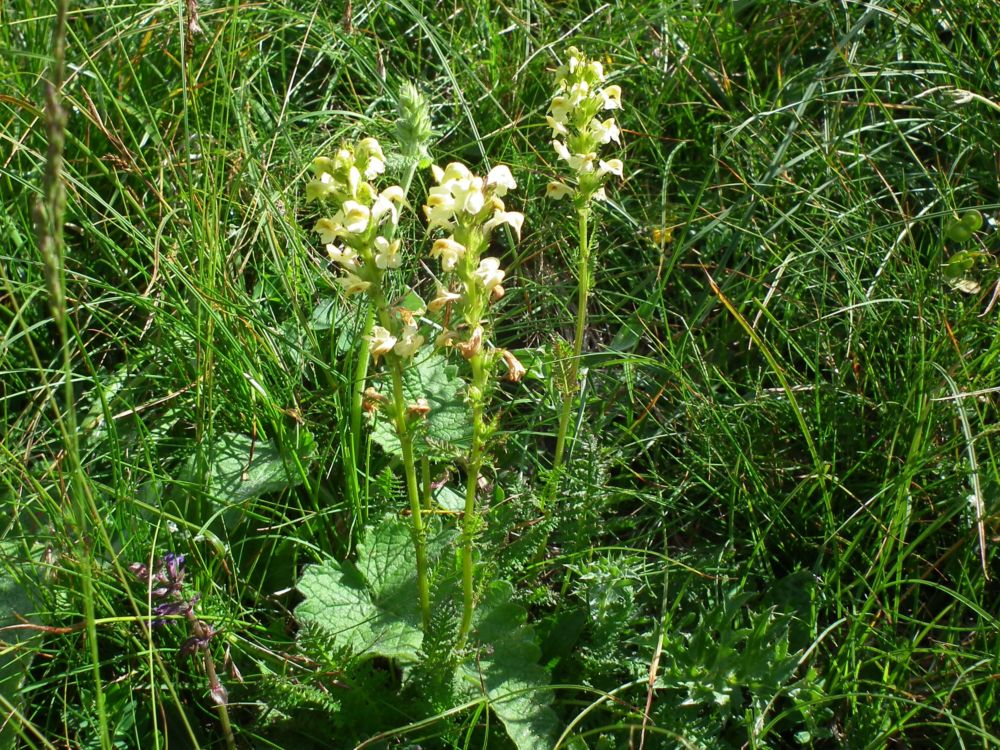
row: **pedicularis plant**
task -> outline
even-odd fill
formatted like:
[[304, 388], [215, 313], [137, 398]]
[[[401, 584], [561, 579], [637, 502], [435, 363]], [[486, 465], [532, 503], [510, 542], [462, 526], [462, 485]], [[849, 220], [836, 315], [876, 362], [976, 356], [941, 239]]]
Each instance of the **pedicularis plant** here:
[[[349, 647], [405, 661], [418, 660], [430, 637], [440, 640], [435, 605], [451, 579], [460, 579], [461, 610], [448, 645], [456, 671], [456, 693], [479, 690], [520, 748], [545, 747], [554, 720], [545, 700], [528, 692], [545, 684], [545, 671], [533, 663], [538, 654], [524, 611], [510, 600], [514, 589], [503, 581], [477, 586], [474, 547], [482, 517], [476, 498], [491, 473], [489, 445], [498, 425], [493, 399], [499, 377], [518, 382], [526, 370], [511, 352], [492, 344], [495, 303], [503, 297], [505, 274], [499, 258], [487, 255], [497, 230], [505, 228], [507, 237], [520, 240], [525, 215], [507, 209], [505, 199], [518, 186], [510, 168], [500, 165], [480, 176], [458, 161], [443, 167], [431, 164], [426, 147], [431, 133], [426, 103], [413, 86], [403, 87], [396, 135], [405, 168], [401, 184], [385, 184], [386, 157], [379, 142], [369, 136], [314, 160], [305, 197], [322, 205], [315, 227], [344, 294], [361, 301], [358, 312], [366, 316], [353, 388], [351, 456], [360, 455], [360, 411], [373, 415], [376, 441], [400, 457], [408, 501], [409, 531], [415, 562], [410, 573], [399, 567], [401, 520], [392, 516], [363, 533], [357, 562], [307, 568], [299, 587], [308, 599], [297, 610], [303, 622], [332, 626]], [[560, 413], [554, 475], [562, 463], [569, 415], [576, 387], [590, 284], [588, 222], [592, 200], [603, 199], [608, 175], [622, 176], [622, 161], [597, 157], [601, 147], [620, 138], [614, 118], [601, 119], [600, 112], [620, 107], [620, 88], [604, 84], [603, 66], [570, 47], [567, 63], [557, 70], [557, 92], [547, 115], [557, 153], [570, 167], [570, 176], [547, 187], [549, 197], [570, 197], [579, 217], [579, 297], [575, 344]], [[439, 532], [432, 500], [432, 457], [440, 476], [449, 476], [438, 454], [428, 447], [445, 410], [456, 414], [450, 395], [460, 399], [460, 456], [450, 458], [465, 471], [455, 570], [439, 564], [449, 534]], [[407, 195], [417, 165], [430, 166], [433, 180], [422, 207], [428, 236], [424, 250], [405, 248], [396, 236], [400, 221], [414, 219]], [[477, 642], [500, 654], [494, 661], [474, 655], [474, 674], [461, 676], [473, 631]], [[423, 254], [439, 264], [428, 278], [399, 278], [417, 265], [406, 260]], [[410, 620], [406, 591], [414, 592], [421, 626]], [[426, 305], [416, 293], [425, 290], [434, 294]], [[497, 643], [512, 639], [503, 650]], [[391, 440], [383, 432], [391, 424]]]
[[556, 200], [570, 198], [577, 215], [578, 239], [577, 271], [578, 277], [578, 300], [574, 342], [565, 380], [568, 385], [563, 391], [556, 447], [553, 462], [553, 475], [556, 481], [563, 462], [573, 398], [577, 390], [590, 289], [592, 284], [591, 267], [592, 242], [589, 225], [593, 200], [606, 200], [605, 183], [609, 175], [623, 177], [623, 162], [616, 158], [604, 160], [599, 155], [602, 148], [612, 142], [620, 144], [620, 130], [613, 116], [602, 120], [604, 111], [621, 109], [621, 88], [617, 85], [604, 86], [605, 76], [602, 63], [589, 59], [575, 47], [567, 49], [566, 62], [556, 72], [556, 92], [550, 104], [546, 120], [552, 132], [552, 147], [568, 168], [568, 175], [561, 181], [549, 182], [547, 196]]
[[463, 645], [471, 623], [474, 597], [472, 548], [475, 529], [475, 498], [487, 440], [494, 426], [485, 416], [494, 365], [501, 356], [508, 362], [510, 377], [519, 378], [523, 369], [512, 355], [488, 346], [489, 306], [503, 295], [504, 272], [497, 257], [481, 257], [495, 228], [506, 223], [519, 235], [524, 215], [504, 209], [503, 195], [517, 186], [507, 166], [496, 167], [484, 178], [473, 175], [465, 165], [455, 162], [445, 168], [431, 167], [437, 186], [430, 190], [424, 210], [430, 230], [445, 230], [452, 234], [434, 241], [429, 256], [439, 259], [445, 282], [438, 281], [436, 297], [424, 308], [413, 309], [390, 303], [386, 274], [402, 267], [401, 239], [393, 239], [405, 198], [403, 187], [394, 184], [379, 190], [371, 181], [385, 172], [385, 157], [377, 140], [368, 137], [351, 146], [342, 147], [333, 157], [319, 157], [312, 163], [314, 177], [307, 186], [307, 200], [321, 200], [333, 211], [314, 225], [331, 261], [342, 270], [337, 280], [346, 295], [368, 295], [377, 321], [366, 340], [372, 360], [383, 363], [392, 383], [388, 398], [374, 388], [365, 391], [370, 412], [381, 413], [391, 421], [400, 446], [410, 510], [422, 622], [426, 629], [430, 621], [429, 571], [427, 565], [423, 494], [418, 480], [414, 436], [432, 408], [425, 397], [408, 400], [404, 383], [405, 373], [426, 343], [421, 318], [425, 312], [440, 317], [434, 348], [457, 352], [470, 365], [466, 395], [471, 414], [471, 443], [466, 461], [467, 475], [462, 540], [463, 611], [458, 640]]

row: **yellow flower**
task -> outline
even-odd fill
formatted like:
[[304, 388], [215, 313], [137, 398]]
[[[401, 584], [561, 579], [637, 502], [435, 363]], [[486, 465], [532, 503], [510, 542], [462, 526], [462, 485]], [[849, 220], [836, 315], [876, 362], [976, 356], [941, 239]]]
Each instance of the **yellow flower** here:
[[339, 217], [329, 218], [324, 217], [318, 220], [313, 230], [320, 235], [320, 240], [325, 244], [330, 244], [335, 243], [337, 239], [343, 235], [345, 230], [342, 224], [336, 220]]
[[611, 159], [606, 161], [602, 160], [599, 161], [599, 168], [596, 176], [601, 177], [609, 173], [620, 177], [623, 176], [623, 162], [619, 159]]
[[344, 290], [346, 294], [351, 295], [360, 293], [365, 291], [371, 286], [371, 282], [362, 279], [351, 271], [347, 271], [343, 277], [338, 278], [338, 282]]
[[621, 108], [621, 87], [617, 85], [611, 85], [606, 87], [598, 92], [603, 102], [603, 109], [609, 110]]
[[396, 269], [402, 265], [402, 257], [399, 251], [401, 242], [398, 238], [390, 243], [385, 237], [379, 236], [375, 238], [374, 244], [376, 250], [375, 259], [375, 263], [378, 268], [382, 270], [389, 268]]
[[385, 156], [378, 141], [375, 138], [369, 137], [362, 140], [357, 144], [356, 151], [359, 162], [363, 164], [365, 169], [365, 179], [370, 180], [385, 172]]
[[377, 361], [382, 356], [392, 351], [398, 340], [385, 328], [381, 326], [376, 325], [372, 327], [372, 332], [369, 337], [370, 349], [373, 358]]
[[343, 205], [342, 212], [344, 228], [351, 234], [361, 234], [367, 230], [371, 216], [371, 210], [366, 206], [353, 200], [346, 200]]
[[441, 238], [435, 241], [430, 252], [432, 258], [436, 258], [440, 257], [442, 268], [446, 271], [453, 271], [458, 261], [466, 252], [466, 247], [450, 238]]
[[559, 200], [565, 197], [570, 197], [574, 195], [575, 191], [573, 188], [561, 182], [553, 181], [548, 184], [546, 190], [546, 197], [555, 200]]
[[521, 231], [524, 220], [524, 215], [519, 212], [509, 212], [497, 209], [492, 218], [485, 222], [483, 226], [486, 232], [491, 232], [493, 229], [501, 224], [507, 224], [513, 229], [519, 240], [521, 236]]
[[424, 337], [418, 333], [418, 329], [416, 325], [405, 325], [401, 337], [394, 345], [393, 350], [396, 355], [404, 359], [413, 356], [424, 342]]
[[445, 287], [438, 285], [436, 297], [427, 304], [429, 312], [436, 313], [444, 307], [452, 302], [462, 299], [462, 295], [450, 291]]
[[358, 264], [357, 255], [355, 251], [347, 247], [343, 247], [333, 244], [329, 244], [325, 247], [330, 260], [348, 269], [357, 268]]
[[488, 293], [501, 284], [505, 276], [505, 271], [499, 268], [500, 260], [493, 257], [488, 257], [481, 260], [478, 268], [474, 273], [476, 278], [486, 292]]
[[496, 197], [501, 198], [510, 190], [516, 189], [516, 183], [508, 167], [504, 165], [499, 165], [490, 170], [486, 179], [486, 185], [493, 188], [493, 193]]
[[595, 118], [591, 122], [589, 127], [592, 134], [601, 144], [606, 144], [612, 141], [620, 144], [620, 131], [613, 117], [609, 118], [602, 122]]

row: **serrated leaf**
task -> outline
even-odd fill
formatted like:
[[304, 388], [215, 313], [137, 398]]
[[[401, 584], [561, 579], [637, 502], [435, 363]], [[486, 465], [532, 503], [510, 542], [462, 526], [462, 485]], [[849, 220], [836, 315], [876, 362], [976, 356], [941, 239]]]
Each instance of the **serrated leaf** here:
[[525, 609], [512, 600], [513, 588], [508, 582], [493, 583], [476, 612], [472, 640], [483, 645], [475, 658], [459, 666], [456, 677], [456, 693], [469, 699], [482, 698], [503, 724], [508, 735], [519, 750], [551, 750], [558, 718], [550, 707], [552, 698], [547, 671], [539, 665], [540, 649], [536, 643], [533, 628], [526, 623], [527, 615]]
[[[303, 479], [300, 473], [291, 470], [279, 449], [268, 439], [254, 439], [249, 436], [237, 433], [225, 433], [217, 438], [208, 451], [209, 477], [206, 491], [215, 498], [228, 504], [238, 504], [250, 499], [272, 492], [301, 484]], [[196, 479], [196, 459], [193, 455], [187, 462], [181, 474], [183, 479], [190, 481]], [[303, 453], [308, 454], [312, 441], [312, 437], [304, 434], [302, 442]]]
[[[214, 501], [226, 509], [223, 515], [225, 525], [232, 528], [240, 519], [242, 510], [239, 506], [251, 499], [273, 492], [297, 486], [303, 482], [303, 476], [272, 442], [266, 438], [254, 440], [249, 436], [237, 433], [225, 433], [217, 437], [208, 450], [208, 476], [205, 491]], [[197, 456], [191, 455], [179, 473], [182, 481], [197, 482], [199, 477]], [[299, 434], [299, 445], [296, 450], [303, 457], [309, 456], [315, 444], [310, 433], [304, 431]]]
[[402, 593], [406, 586], [414, 582], [414, 570], [411, 527], [407, 521], [393, 517], [386, 517], [377, 525], [368, 529], [358, 547], [358, 566], [370, 588], [376, 602], [388, 602]]
[[[446, 450], [448, 446], [453, 446], [463, 453], [469, 448], [471, 432], [470, 414], [464, 396], [465, 383], [458, 375], [458, 368], [438, 353], [425, 357], [419, 357], [404, 370], [404, 395], [408, 403], [413, 403], [420, 398], [426, 399], [431, 410], [418, 426], [414, 448], [417, 455], [451, 459], [453, 451]], [[391, 455], [400, 455], [401, 449], [393, 424], [389, 419], [383, 417], [376, 421], [372, 434], [374, 439], [384, 451]], [[391, 397], [391, 387], [384, 381], [377, 387], [384, 396]]]
[[297, 587], [306, 599], [295, 609], [296, 616], [303, 624], [312, 624], [331, 638], [333, 642], [356, 655], [381, 656], [411, 663], [417, 660], [423, 637], [411, 540], [406, 522], [400, 519], [388, 518], [367, 531], [359, 550], [359, 564], [332, 561], [306, 567]]

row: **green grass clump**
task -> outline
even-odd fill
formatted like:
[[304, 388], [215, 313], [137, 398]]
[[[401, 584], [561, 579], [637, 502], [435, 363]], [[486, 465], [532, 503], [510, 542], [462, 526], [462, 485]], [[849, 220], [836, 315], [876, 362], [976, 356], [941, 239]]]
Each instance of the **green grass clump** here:
[[[998, 583], [997, 286], [998, 10], [988, 3], [703, 2], [438, 4], [421, 2], [69, 4], [66, 25], [64, 180], [63, 250], [39, 247], [33, 204], [51, 198], [43, 80], [52, 79], [54, 5], [10, 0], [0, 7], [0, 526], [0, 748], [222, 746], [226, 712], [237, 747], [529, 747], [538, 736], [564, 748], [989, 747], [1000, 744]], [[351, 418], [363, 317], [338, 288], [316, 241], [304, 188], [311, 159], [366, 136], [379, 137], [395, 180], [407, 160], [392, 148], [399, 86], [412, 79], [430, 102], [435, 164], [461, 160], [480, 174], [502, 162], [518, 177], [517, 208], [527, 216], [520, 243], [494, 242], [508, 276], [492, 334], [527, 366], [524, 380], [497, 388], [498, 428], [478, 499], [476, 638], [456, 652], [462, 580], [442, 572], [430, 588], [430, 623], [361, 645], [359, 628], [396, 612], [389, 540], [405, 538], [406, 491], [398, 461]], [[560, 169], [545, 121], [554, 72], [571, 43], [601, 61], [621, 90], [625, 180], [593, 207], [594, 272], [578, 369], [570, 367], [578, 317], [576, 216], [544, 198]], [[197, 604], [152, 627], [161, 598], [129, 566], [153, 568], [169, 553], [185, 556], [185, 574], [169, 601]], [[440, 571], [454, 571], [458, 506], [445, 496], [429, 525], [429, 555]], [[350, 588], [369, 619], [333, 634], [311, 601]], [[409, 279], [432, 242], [416, 220], [400, 223]], [[550, 472], [567, 391], [572, 393], [566, 461], [554, 479]], [[452, 467], [445, 488], [465, 485], [458, 448], [437, 445]], [[225, 713], [205, 671], [208, 654], [228, 694]], [[433, 180], [418, 169], [411, 194], [416, 209]]]

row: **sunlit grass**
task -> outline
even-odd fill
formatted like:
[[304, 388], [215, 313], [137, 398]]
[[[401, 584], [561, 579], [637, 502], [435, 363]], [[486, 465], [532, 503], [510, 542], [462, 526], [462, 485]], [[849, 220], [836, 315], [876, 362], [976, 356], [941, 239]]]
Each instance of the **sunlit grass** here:
[[[0, 7], [0, 468], [0, 620], [30, 627], [0, 631], [16, 666], [0, 644], [1, 747], [100, 746], [93, 673], [78, 590], [81, 539], [90, 551], [99, 664], [112, 739], [124, 747], [213, 746], [222, 739], [201, 667], [176, 655], [188, 632], [180, 623], [149, 631], [149, 592], [126, 569], [171, 551], [186, 554], [188, 592], [202, 595], [197, 613], [216, 630], [214, 658], [242, 672], [224, 674], [238, 746], [341, 747], [387, 731], [424, 747], [507, 746], [487, 714], [428, 699], [434, 680], [355, 660], [295, 632], [296, 581], [306, 563], [354, 557], [363, 522], [405, 507], [398, 469], [365, 437], [358, 460], [347, 456], [358, 321], [327, 271], [303, 195], [310, 160], [344, 140], [373, 134], [389, 144], [400, 82], [414, 79], [431, 101], [437, 163], [510, 164], [526, 218], [524, 240], [502, 259], [513, 279], [496, 316], [496, 340], [517, 349], [529, 376], [504, 388], [502, 436], [480, 544], [483, 575], [516, 582], [552, 678], [558, 720], [580, 747], [645, 747], [839, 746], [975, 747], [998, 745], [997, 495], [995, 283], [998, 149], [995, 109], [954, 89], [991, 99], [1000, 73], [993, 51], [1000, 14], [986, 3], [929, 6], [745, 3], [354, 3], [349, 23], [340, 4], [200, 5], [195, 34], [184, 4], [70, 5], [67, 85], [67, 302], [75, 405], [66, 403], [60, 348], [31, 219], [30, 198], [40, 192], [47, 148], [39, 84], [49, 60], [53, 7], [15, 0]], [[574, 217], [545, 203], [545, 185], [559, 173], [544, 120], [553, 68], [571, 42], [601, 58], [622, 88], [626, 178], [595, 211], [596, 285], [591, 291], [572, 450], [552, 517], [538, 507], [556, 440], [561, 400], [550, 365], [554, 337], [575, 338]], [[99, 511], [90, 528], [64, 511], [74, 501], [59, 416], [75, 412], [83, 479]], [[984, 252], [965, 273], [982, 288], [972, 295], [948, 284], [941, 263], [965, 249]], [[953, 216], [974, 208], [987, 219], [968, 245], [944, 237]], [[717, 683], [727, 643], [740, 690], [724, 706], [704, 691]], [[412, 273], [430, 242], [416, 222], [403, 232]], [[422, 196], [431, 176], [418, 172], [414, 190]]]

